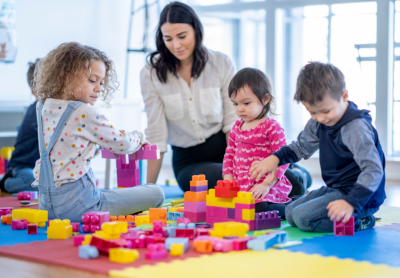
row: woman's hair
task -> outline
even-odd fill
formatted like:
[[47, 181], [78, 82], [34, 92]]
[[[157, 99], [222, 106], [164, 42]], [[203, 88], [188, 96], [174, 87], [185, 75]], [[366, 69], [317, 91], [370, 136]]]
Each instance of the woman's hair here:
[[80, 86], [88, 77], [90, 73], [90, 67], [94, 61], [102, 61], [105, 65], [106, 71], [104, 80], [104, 84], [101, 89], [100, 98], [108, 105], [119, 85], [113, 61], [108, 58], [105, 53], [98, 50], [92, 47], [73, 42], [62, 44], [52, 51], [44, 58], [39, 61], [34, 73], [33, 87], [38, 99], [42, 99], [43, 104], [47, 98], [63, 99], [67, 95], [72, 93], [72, 88], [76, 85]]
[[274, 110], [275, 100], [272, 94], [272, 83], [270, 79], [266, 74], [259, 70], [254, 68], [243, 68], [235, 74], [230, 83], [228, 88], [229, 98], [236, 97], [239, 90], [247, 86], [257, 97], [262, 104], [265, 99], [270, 98], [269, 102], [265, 105], [261, 113], [256, 119], [260, 119], [267, 115], [275, 115]]
[[192, 8], [185, 4], [178, 2], [172, 2], [166, 6], [161, 13], [156, 35], [156, 44], [157, 50], [149, 54], [148, 56], [151, 67], [156, 70], [157, 76], [161, 83], [167, 83], [167, 75], [168, 71], [172, 72], [176, 77], [180, 67], [180, 60], [178, 59], [169, 51], [164, 42], [161, 28], [164, 23], [182, 23], [191, 25], [193, 27], [195, 34], [195, 46], [193, 54], [193, 63], [191, 73], [191, 77], [198, 78], [205, 66], [208, 60], [208, 54], [207, 50], [203, 45], [203, 27], [198, 17]]

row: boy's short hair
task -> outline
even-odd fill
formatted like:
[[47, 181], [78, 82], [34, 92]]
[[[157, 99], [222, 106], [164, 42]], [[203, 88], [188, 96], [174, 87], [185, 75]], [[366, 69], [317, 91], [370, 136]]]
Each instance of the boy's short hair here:
[[297, 79], [296, 90], [294, 98], [297, 102], [306, 102], [311, 105], [314, 105], [323, 100], [328, 93], [333, 99], [340, 100], [342, 93], [346, 88], [346, 86], [343, 73], [338, 68], [331, 64], [318, 62], [311, 62], [302, 68]]
[[37, 64], [40, 59], [36, 59], [36, 61], [34, 62], [29, 62], [28, 64], [29, 66], [27, 74], [27, 81], [31, 89], [33, 86], [34, 72]]

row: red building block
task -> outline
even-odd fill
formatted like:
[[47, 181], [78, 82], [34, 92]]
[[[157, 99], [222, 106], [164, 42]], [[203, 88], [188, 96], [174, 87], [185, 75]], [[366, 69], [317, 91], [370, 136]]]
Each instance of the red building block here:
[[175, 231], [176, 234], [175, 237], [187, 238], [186, 237], [190, 239], [194, 239], [195, 235], [195, 229], [182, 228], [184, 229], [177, 228]]
[[99, 251], [103, 252], [108, 253], [110, 248], [124, 248], [129, 247], [129, 249], [132, 245], [129, 241], [121, 239], [117, 240], [108, 240], [102, 239], [96, 236], [93, 236], [90, 243], [91, 246], [95, 246]]
[[101, 225], [106, 222], [109, 222], [109, 214], [108, 212], [96, 211], [91, 211], [93, 212], [86, 213], [83, 215], [82, 220], [83, 224], [82, 228], [83, 232], [87, 233], [89, 232], [93, 233], [98, 230], [101, 230]]
[[199, 236], [209, 236], [209, 233], [210, 229], [204, 228], [196, 228], [196, 235]]
[[147, 250], [145, 253], [146, 260], [147, 259], [161, 259], [167, 257], [167, 252], [165, 248], [165, 244], [163, 243], [157, 243], [155, 244], [150, 244], [147, 246]]
[[151, 224], [155, 221], [162, 221], [163, 225], [166, 225], [167, 217], [167, 210], [164, 208], [150, 208], [149, 211], [149, 223]]
[[247, 248], [247, 242], [251, 239], [253, 239], [250, 237], [244, 237], [246, 238], [241, 238], [233, 239], [233, 250], [238, 251], [242, 250], [246, 250]]
[[87, 235], [75, 235], [73, 238], [74, 242], [74, 246], [80, 246], [85, 239], [85, 236]]
[[334, 235], [337, 236], [353, 236], [354, 234], [354, 218], [352, 215], [347, 223], [333, 221], [334, 226]]
[[28, 224], [27, 229], [28, 235], [33, 234], [37, 234], [38, 232], [38, 224]]
[[0, 216], [6, 215], [8, 214], [12, 214], [13, 207], [1, 207], [0, 210]]
[[237, 184], [236, 180], [231, 181], [229, 180], [220, 180], [217, 182], [217, 186], [215, 188], [215, 197], [228, 198], [232, 198], [237, 197], [237, 194], [240, 189], [240, 188]]

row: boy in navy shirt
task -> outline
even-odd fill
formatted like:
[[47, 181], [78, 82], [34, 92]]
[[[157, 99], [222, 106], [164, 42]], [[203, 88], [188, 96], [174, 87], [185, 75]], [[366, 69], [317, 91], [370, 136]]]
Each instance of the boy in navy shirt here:
[[[5, 175], [0, 182], [0, 190], [11, 193], [16, 193], [22, 191], [38, 191], [37, 187], [32, 187], [31, 185], [35, 179], [32, 171], [35, 165], [35, 162], [40, 158], [39, 150], [37, 130], [36, 99], [33, 104], [31, 104], [27, 110], [18, 132], [18, 134], [15, 145], [15, 149], [12, 154], [11, 160], [9, 161]], [[37, 59], [35, 63], [29, 63], [29, 68], [27, 74], [27, 79], [33, 95], [35, 94], [32, 88], [32, 83], [34, 75], [34, 70], [39, 59]]]
[[257, 181], [267, 173], [272, 173], [265, 179], [264, 184], [270, 184], [275, 176], [277, 166], [297, 162], [303, 158], [308, 160], [319, 148], [322, 177], [326, 185], [292, 202], [285, 207], [286, 221], [304, 231], [317, 232], [333, 232], [333, 221], [347, 222], [352, 215], [355, 217], [355, 230], [358, 231], [374, 227], [376, 218], [372, 215], [379, 209], [386, 197], [384, 188], [385, 182], [385, 158], [378, 137], [377, 131], [372, 125], [369, 111], [359, 109], [353, 102], [349, 101], [343, 74], [339, 69], [332, 65], [316, 62], [312, 62], [305, 66], [300, 72], [297, 82], [295, 100], [302, 103], [309, 112], [311, 117], [304, 129], [298, 136], [298, 139], [262, 161], [253, 162], [250, 172], [252, 176]]

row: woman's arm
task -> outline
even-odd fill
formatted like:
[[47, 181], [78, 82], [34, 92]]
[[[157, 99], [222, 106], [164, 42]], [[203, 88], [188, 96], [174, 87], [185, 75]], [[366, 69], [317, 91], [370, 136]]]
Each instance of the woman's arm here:
[[156, 160], [148, 160], [147, 165], [147, 183], [154, 183], [154, 185], [157, 181], [161, 166], [162, 166], [163, 156], [164, 153], [160, 153], [160, 159]]

